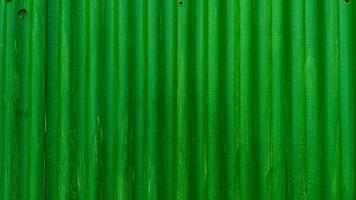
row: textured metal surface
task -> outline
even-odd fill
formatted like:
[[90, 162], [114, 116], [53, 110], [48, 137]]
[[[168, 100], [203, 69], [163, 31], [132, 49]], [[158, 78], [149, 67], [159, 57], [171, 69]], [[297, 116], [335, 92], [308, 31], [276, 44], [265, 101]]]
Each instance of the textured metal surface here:
[[0, 200], [19, 199], [41, 199], [43, 196], [45, 179], [44, 174], [44, 158], [45, 150], [44, 146], [45, 132], [45, 64], [46, 60], [45, 47], [45, 6], [44, 1], [1, 0], [0, 3]]
[[243, 199], [355, 199], [355, 158], [355, 123], [356, 3], [342, 0], [180, 0], [171, 0], [0, 0], [0, 199], [8, 200], [13, 199], [35, 200], [42, 199], [198, 199]]

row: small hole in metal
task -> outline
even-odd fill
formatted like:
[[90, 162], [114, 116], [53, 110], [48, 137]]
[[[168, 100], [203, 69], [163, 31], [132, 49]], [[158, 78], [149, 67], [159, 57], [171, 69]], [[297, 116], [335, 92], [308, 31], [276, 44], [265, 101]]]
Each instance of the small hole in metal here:
[[343, 1], [347, 4], [350, 4], [351, 2], [351, 0], [345, 0]]
[[25, 9], [22, 9], [18, 10], [17, 14], [19, 18], [24, 18], [27, 13], [27, 10]]
[[180, 5], [182, 6], [183, 5], [183, 1], [180, 1], [179, 4]]
[[13, 1], [11, 0], [6, 0], [6, 2], [10, 3], [11, 2]]

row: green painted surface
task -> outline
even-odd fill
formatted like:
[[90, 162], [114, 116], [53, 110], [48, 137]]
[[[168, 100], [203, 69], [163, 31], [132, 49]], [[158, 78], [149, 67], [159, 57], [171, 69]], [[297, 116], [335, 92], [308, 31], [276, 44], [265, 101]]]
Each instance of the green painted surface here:
[[343, 0], [158, 0], [0, 0], [0, 200], [77, 199], [81, 200], [108, 199], [188, 199], [201, 200], [264, 199], [269, 200], [300, 199], [356, 199], [356, 148], [356, 100], [356, 1], [347, 3]]

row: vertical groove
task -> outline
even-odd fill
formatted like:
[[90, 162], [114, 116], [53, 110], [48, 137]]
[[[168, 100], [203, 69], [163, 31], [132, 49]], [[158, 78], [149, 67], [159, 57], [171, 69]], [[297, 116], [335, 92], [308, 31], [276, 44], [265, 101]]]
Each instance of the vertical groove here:
[[213, 0], [208, 0], [208, 13], [207, 54], [208, 63], [207, 66], [207, 96], [208, 100], [207, 121], [208, 126], [207, 135], [207, 163], [208, 175], [207, 179], [208, 183], [208, 199], [215, 199], [220, 198], [220, 186], [219, 169], [220, 165], [219, 154], [219, 139], [218, 135], [219, 131], [218, 117], [219, 115], [218, 111], [219, 107], [218, 103], [219, 99], [218, 93], [219, 85], [219, 73], [218, 62], [219, 64], [218, 55], [219, 48], [218, 21], [218, 5], [217, 1]]
[[[5, 7], [6, 2], [1, 0], [0, 5], [0, 28], [1, 26], [0, 33], [0, 64], [1, 66], [5, 66], [6, 50], [5, 46], [6, 36], [6, 28], [7, 30], [6, 21], [6, 5]], [[0, 196], [2, 199], [6, 199], [5, 196], [6, 184], [8, 183], [8, 179], [5, 178], [5, 164], [4, 160], [0, 160], [0, 175], [1, 179], [0, 186]], [[5, 135], [6, 133], [2, 130], [4, 126], [4, 123], [3, 123], [5, 116], [2, 114], [0, 114], [0, 131], [1, 129], [0, 136], [0, 156], [5, 159]], [[0, 94], [4, 93], [4, 85], [5, 80], [4, 76], [5, 72], [5, 67], [0, 67]], [[4, 106], [2, 98], [0, 100], [0, 109], [1, 113], [5, 112], [4, 111]]]
[[196, 89], [196, 145], [194, 159], [196, 167], [194, 172], [196, 184], [195, 187], [196, 194], [195, 195], [195, 199], [200, 200], [207, 199], [208, 196], [207, 191], [207, 158], [206, 147], [207, 149], [205, 133], [207, 132], [207, 128], [205, 125], [207, 122], [207, 111], [206, 107], [207, 103], [207, 92], [206, 87], [207, 81], [206, 76], [207, 72], [206, 61], [206, 35], [205, 35], [207, 26], [206, 25], [206, 11], [207, 1], [200, 0], [196, 2], [196, 10], [195, 8], [196, 19], [195, 23], [196, 23], [197, 30], [195, 35], [196, 41], [195, 48], [196, 46], [196, 83], [195, 81]]
[[106, 100], [103, 102], [98, 102], [100, 108], [99, 115], [102, 120], [102, 124], [99, 128], [100, 133], [99, 146], [100, 151], [98, 176], [105, 177], [103, 182], [99, 182], [100, 187], [104, 187], [104, 190], [99, 190], [100, 199], [106, 198], [110, 199], [114, 199], [114, 191], [116, 191], [114, 167], [116, 168], [114, 161], [115, 151], [115, 144], [116, 140], [115, 133], [119, 133], [114, 124], [122, 122], [118, 120], [116, 123], [115, 119], [118, 119], [118, 104], [117, 100], [118, 84], [117, 72], [118, 68], [117, 58], [118, 43], [116, 35], [118, 32], [117, 26], [118, 22], [116, 21], [114, 16], [117, 16], [117, 6], [118, 2], [112, 1], [107, 2], [101, 2], [100, 7], [100, 23], [102, 23], [104, 27], [105, 33], [100, 32], [99, 41], [102, 45], [103, 50], [101, 53], [104, 65], [100, 71], [98, 79], [99, 96], [103, 96]]
[[[225, 189], [226, 193], [225, 195], [225, 199], [230, 200], [237, 198], [236, 187], [237, 189], [236, 180], [236, 173], [235, 169], [239, 166], [235, 164], [236, 160], [236, 137], [237, 132], [236, 130], [237, 126], [236, 119], [236, 110], [235, 110], [237, 103], [235, 98], [237, 91], [237, 85], [235, 76], [237, 69], [237, 62], [235, 59], [237, 48], [236, 42], [237, 38], [235, 32], [236, 34], [236, 15], [235, 10], [238, 4], [234, 1], [228, 1], [223, 9], [226, 9], [226, 13], [222, 16], [226, 18], [226, 34], [220, 37], [226, 37], [225, 43], [227, 48], [225, 48], [226, 52], [224, 59], [226, 59], [226, 74], [223, 75], [226, 76], [226, 80], [225, 84], [226, 88], [226, 101], [221, 103], [223, 104], [226, 103], [225, 110], [226, 108], [226, 115], [224, 116], [226, 119], [226, 124], [224, 137], [222, 139], [222, 150], [221, 155], [224, 162], [224, 167], [223, 171], [222, 182], [226, 182]], [[220, 79], [224, 82], [224, 76]], [[219, 90], [224, 90], [224, 88], [220, 87]]]
[[281, 0], [272, 1], [271, 26], [271, 56], [272, 54], [271, 63], [272, 67], [271, 72], [271, 124], [270, 124], [272, 133], [271, 140], [271, 148], [270, 150], [272, 154], [271, 159], [271, 167], [272, 172], [271, 179], [272, 179], [271, 184], [272, 189], [271, 194], [271, 199], [284, 199], [286, 196], [286, 186], [285, 182], [286, 178], [286, 145], [284, 141], [286, 131], [284, 101], [285, 103], [285, 92], [282, 88], [285, 83], [285, 70], [282, 66], [286, 66], [285, 58], [286, 58], [285, 37], [284, 32], [285, 22], [283, 18], [285, 12], [283, 12], [285, 3]]
[[272, 40], [271, 42], [272, 34], [271, 30], [272, 16], [272, 1], [262, 1], [257, 4], [256, 7], [258, 14], [256, 18], [257, 44], [258, 52], [260, 52], [257, 56], [257, 66], [258, 76], [257, 80], [258, 96], [257, 104], [258, 114], [257, 124], [258, 128], [257, 134], [258, 138], [258, 155], [259, 157], [258, 162], [259, 174], [258, 172], [259, 182], [259, 198], [264, 199], [272, 199], [272, 189], [273, 172], [272, 165], [272, 136], [275, 134], [272, 129], [272, 95], [271, 85], [272, 77], [272, 61], [271, 57]]
[[353, 92], [355, 89], [355, 82], [353, 79], [355, 59], [352, 52], [356, 49], [353, 44], [355, 31], [352, 25], [354, 22], [352, 7], [342, 2], [339, 8], [340, 42], [340, 85], [339, 89], [340, 93], [340, 113], [341, 123], [340, 132], [341, 156], [340, 160], [342, 168], [341, 169], [341, 199], [355, 199], [356, 195], [354, 190], [355, 186], [355, 163], [356, 159], [355, 152], [355, 148], [353, 143], [355, 139], [354, 133], [356, 132], [355, 127], [355, 96]]
[[98, 107], [97, 96], [98, 88], [97, 84], [98, 68], [98, 52], [96, 51], [98, 48], [98, 11], [99, 7], [98, 2], [94, 1], [87, 4], [87, 16], [88, 20], [87, 23], [89, 31], [88, 36], [88, 58], [87, 89], [88, 108], [87, 125], [87, 134], [88, 138], [87, 145], [88, 152], [87, 156], [88, 166], [88, 174], [87, 178], [88, 184], [88, 199], [91, 200], [97, 199], [97, 186], [98, 175], [97, 177], [98, 169], [98, 140], [100, 132], [101, 120], [98, 114]]
[[164, 110], [163, 114], [164, 123], [163, 123], [164, 145], [161, 147], [166, 150], [163, 154], [164, 158], [164, 185], [165, 197], [170, 200], [175, 199], [176, 183], [177, 178], [174, 173], [177, 162], [176, 163], [175, 154], [176, 144], [175, 140], [177, 132], [177, 96], [176, 92], [177, 84], [177, 69], [175, 65], [177, 61], [177, 51], [176, 47], [177, 39], [177, 33], [175, 28], [177, 25], [177, 17], [176, 1], [164, 1], [164, 10], [162, 18], [163, 27], [162, 31], [163, 31], [164, 44], [163, 48], [167, 51], [164, 51], [162, 61], [164, 69], [163, 86], [164, 100], [163, 104]]
[[134, 165], [133, 174], [134, 190], [133, 188], [134, 195], [133, 199], [147, 199], [148, 190], [147, 169], [147, 137], [146, 130], [147, 126], [146, 119], [147, 121], [146, 110], [146, 92], [145, 87], [146, 61], [146, 49], [145, 42], [147, 23], [146, 25], [147, 19], [145, 7], [146, 6], [145, 1], [141, 0], [137, 0], [134, 5], [135, 13], [133, 13], [135, 18], [134, 24], [135, 36], [135, 40], [134, 55], [132, 55], [131, 59], [135, 59], [133, 72], [130, 77], [134, 77], [135, 82], [131, 82], [133, 85], [134, 95], [133, 99], [135, 102], [131, 105], [134, 111], [132, 124], [135, 124], [134, 131], [134, 135], [133, 139], [138, 142], [134, 142]]

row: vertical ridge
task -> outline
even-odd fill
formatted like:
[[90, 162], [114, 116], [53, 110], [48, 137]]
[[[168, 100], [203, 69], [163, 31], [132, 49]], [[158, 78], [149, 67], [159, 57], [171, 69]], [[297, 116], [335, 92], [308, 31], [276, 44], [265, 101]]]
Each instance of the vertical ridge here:
[[322, 151], [321, 146], [321, 135], [319, 125], [320, 120], [319, 113], [319, 84], [320, 80], [319, 75], [320, 60], [319, 49], [319, 44], [320, 26], [318, 22], [321, 22], [319, 10], [320, 2], [318, 1], [305, 1], [305, 28], [306, 32], [305, 37], [305, 72], [306, 114], [306, 143], [307, 189], [307, 198], [317, 199], [321, 198], [321, 189], [320, 185], [321, 181], [321, 167], [322, 169], [321, 155]]
[[90, 1], [87, 6], [87, 14], [88, 22], [87, 22], [89, 34], [88, 37], [88, 61], [89, 61], [88, 65], [87, 84], [88, 114], [87, 118], [88, 138], [87, 145], [88, 153], [87, 157], [88, 165], [88, 172], [87, 176], [88, 186], [88, 199], [90, 200], [98, 198], [97, 194], [97, 190], [98, 157], [98, 139], [100, 132], [101, 121], [98, 112], [98, 104], [97, 100], [98, 88], [97, 84], [98, 68], [98, 52], [96, 51], [98, 48], [98, 15], [98, 11], [99, 7], [98, 2], [94, 1]]
[[56, 47], [60, 46], [59, 42], [60, 30], [59, 25], [56, 21], [59, 19], [57, 18], [59, 11], [59, 5], [58, 1], [50, 1], [47, 5], [47, 10], [51, 10], [51, 12], [48, 12], [46, 26], [46, 34], [47, 42], [46, 47], [48, 50], [46, 54], [46, 62], [47, 68], [46, 73], [47, 79], [46, 86], [47, 90], [46, 115], [46, 141], [45, 164], [45, 197], [50, 199], [51, 198], [58, 198], [58, 187], [57, 180], [58, 172], [57, 163], [58, 141], [57, 136], [58, 130], [61, 126], [58, 126], [60, 120], [58, 119], [59, 115], [58, 107], [59, 103], [57, 96], [60, 95], [56, 92], [58, 91], [60, 77], [57, 77], [60, 59], [59, 61], [59, 48], [49, 48], [50, 45], [48, 41]]
[[[22, 113], [23, 115], [23, 127], [21, 127], [21, 130], [23, 138], [22, 145], [24, 146], [22, 150], [23, 156], [21, 173], [23, 174], [23, 181], [22, 185], [23, 193], [21, 198], [31, 198], [31, 187], [30, 189], [31, 181], [31, 173], [29, 173], [31, 170], [31, 153], [30, 149], [31, 145], [31, 132], [31, 85], [32, 87], [31, 80], [31, 63], [32, 57], [31, 53], [32, 41], [28, 39], [31, 35], [30, 33], [32, 29], [31, 21], [27, 15], [21, 22], [21, 27], [23, 30], [21, 37], [23, 52], [24, 56], [22, 58], [22, 63], [24, 66], [23, 72], [24, 84], [22, 85], [23, 97]], [[23, 1], [19, 3], [19, 7], [25, 8], [29, 8], [29, 1]]]
[[305, 133], [306, 129], [305, 112], [305, 85], [304, 81], [305, 51], [305, 1], [293, 1], [290, 6], [294, 8], [291, 14], [291, 34], [292, 32], [291, 41], [292, 39], [291, 50], [291, 71], [292, 75], [291, 77], [292, 81], [291, 85], [292, 91], [291, 107], [292, 119], [291, 124], [292, 128], [291, 139], [292, 140], [291, 145], [292, 152], [291, 153], [291, 183], [292, 187], [291, 192], [291, 198], [294, 199], [307, 198], [306, 193], [306, 174], [305, 168], [306, 164], [305, 159], [305, 148], [306, 142]]
[[189, 195], [188, 191], [189, 187], [188, 183], [189, 179], [188, 168], [188, 132], [188, 99], [187, 85], [188, 79], [187, 75], [188, 57], [187, 53], [188, 39], [188, 29], [187, 21], [188, 13], [188, 9], [190, 5], [187, 1], [180, 1], [176, 7], [177, 11], [177, 64], [176, 62], [177, 70], [177, 111], [177, 134], [176, 138], [177, 142], [176, 151], [176, 160], [177, 164], [175, 169], [177, 178], [176, 187], [176, 199], [187, 199]]
[[159, 113], [158, 100], [158, 53], [157, 55], [158, 47], [158, 41], [159, 33], [158, 27], [159, 23], [158, 18], [158, 0], [153, 0], [147, 4], [147, 44], [147, 72], [146, 76], [147, 94], [147, 119], [148, 161], [147, 167], [148, 189], [148, 199], [158, 199], [160, 191], [159, 184], [160, 173], [157, 171], [159, 165], [158, 158], [158, 141], [159, 137], [158, 130], [158, 117]]
[[340, 199], [340, 183], [339, 174], [340, 170], [338, 161], [340, 149], [339, 150], [340, 134], [339, 108], [340, 104], [338, 91], [339, 85], [339, 75], [340, 65], [339, 61], [340, 57], [339, 44], [339, 39], [338, 10], [339, 2], [335, 1], [328, 1], [325, 2], [324, 15], [329, 17], [325, 18], [325, 30], [326, 30], [324, 43], [325, 53], [325, 96], [326, 94], [325, 103], [325, 134], [325, 141], [324, 145], [325, 157], [324, 169], [325, 181], [324, 180], [325, 186], [324, 198], [333, 199]]
[[14, 76], [13, 65], [14, 65], [12, 57], [14, 57], [14, 26], [14, 19], [11, 14], [14, 13], [14, 6], [10, 5], [4, 5], [6, 6], [4, 14], [5, 27], [4, 36], [5, 40], [3, 44], [5, 48], [3, 63], [3, 87], [1, 103], [2, 112], [7, 114], [5, 116], [2, 120], [3, 122], [1, 129], [3, 136], [3, 162], [4, 167], [3, 172], [4, 173], [2, 177], [4, 178], [3, 191], [2, 195], [5, 200], [12, 199], [12, 158], [13, 154], [12, 135], [11, 133], [14, 132], [13, 126], [14, 124], [14, 92], [13, 83]]
[[75, 143], [77, 146], [78, 150], [75, 154], [76, 162], [75, 164], [77, 169], [75, 179], [77, 180], [76, 189], [77, 195], [73, 196], [81, 200], [85, 200], [88, 199], [88, 184], [86, 180], [87, 167], [86, 164], [86, 157], [88, 153], [86, 148], [87, 136], [87, 117], [88, 113], [87, 108], [88, 101], [86, 97], [86, 89], [87, 75], [88, 73], [86, 69], [88, 63], [87, 59], [88, 55], [88, 51], [87, 50], [89, 47], [87, 43], [88, 36], [87, 17], [86, 5], [83, 0], [73, 1], [73, 7], [77, 7], [77, 17], [73, 18], [75, 26], [73, 28], [73, 38], [74, 36], [73, 45], [73, 52], [76, 52], [76, 59], [73, 60], [74, 65], [77, 66], [76, 73], [77, 78], [75, 83], [77, 87], [77, 97], [75, 100], [76, 110], [77, 124], [76, 128], [77, 130], [77, 134]]
[[238, 128], [240, 140], [239, 143], [239, 166], [239, 188], [240, 192], [239, 197], [242, 199], [254, 199], [253, 188], [254, 181], [253, 180], [253, 141], [253, 116], [252, 109], [253, 111], [252, 80], [252, 69], [247, 66], [251, 66], [252, 54], [251, 43], [252, 45], [252, 2], [248, 0], [241, 0], [239, 3], [239, 25], [240, 29], [239, 36], [239, 55], [240, 59], [238, 64], [239, 68], [238, 77], [239, 82], [238, 117]]
[[70, 6], [69, 1], [62, 1], [64, 2], [59, 2], [60, 4], [58, 9], [61, 11], [61, 17], [59, 23], [60, 45], [58, 51], [58, 57], [59, 61], [58, 66], [58, 73], [55, 79], [58, 83], [58, 87], [59, 93], [57, 98], [59, 99], [57, 112], [58, 118], [58, 130], [57, 134], [58, 142], [58, 157], [57, 170], [58, 176], [57, 195], [57, 199], [61, 199], [66, 200], [69, 196], [69, 185], [70, 173], [69, 175], [70, 167], [70, 162], [69, 157], [70, 155], [69, 134], [71, 130], [70, 123], [70, 78], [71, 71], [70, 70], [71, 63], [70, 59], [70, 14], [71, 10]]
[[29, 130], [31, 139], [30, 150], [30, 173], [30, 194], [27, 199], [39, 199], [43, 198], [44, 192], [43, 188], [44, 166], [44, 114], [44, 103], [45, 95], [44, 97], [45, 75], [44, 77], [45, 69], [45, 18], [45, 1], [36, 1], [30, 3], [28, 7], [29, 13], [23, 17], [31, 17], [31, 31], [29, 37], [31, 40], [30, 46], [32, 50], [30, 54], [29, 66], [30, 68], [30, 94], [31, 98], [29, 99], [30, 107], [30, 128]]
[[118, 65], [115, 71], [117, 73], [118, 81], [117, 96], [115, 99], [117, 104], [118, 120], [116, 125], [117, 131], [116, 139], [115, 141], [117, 146], [114, 151], [119, 153], [118, 154], [115, 159], [117, 169], [117, 183], [115, 195], [115, 199], [129, 199], [130, 197], [131, 183], [130, 185], [129, 167], [132, 163], [130, 162], [129, 155], [129, 134], [131, 134], [129, 127], [129, 121], [131, 113], [129, 109], [129, 94], [130, 96], [129, 87], [129, 71], [128, 48], [128, 24], [127, 20], [129, 16], [128, 15], [128, 2], [129, 1], [126, 0], [118, 2], [118, 35], [116, 36], [118, 41]]

